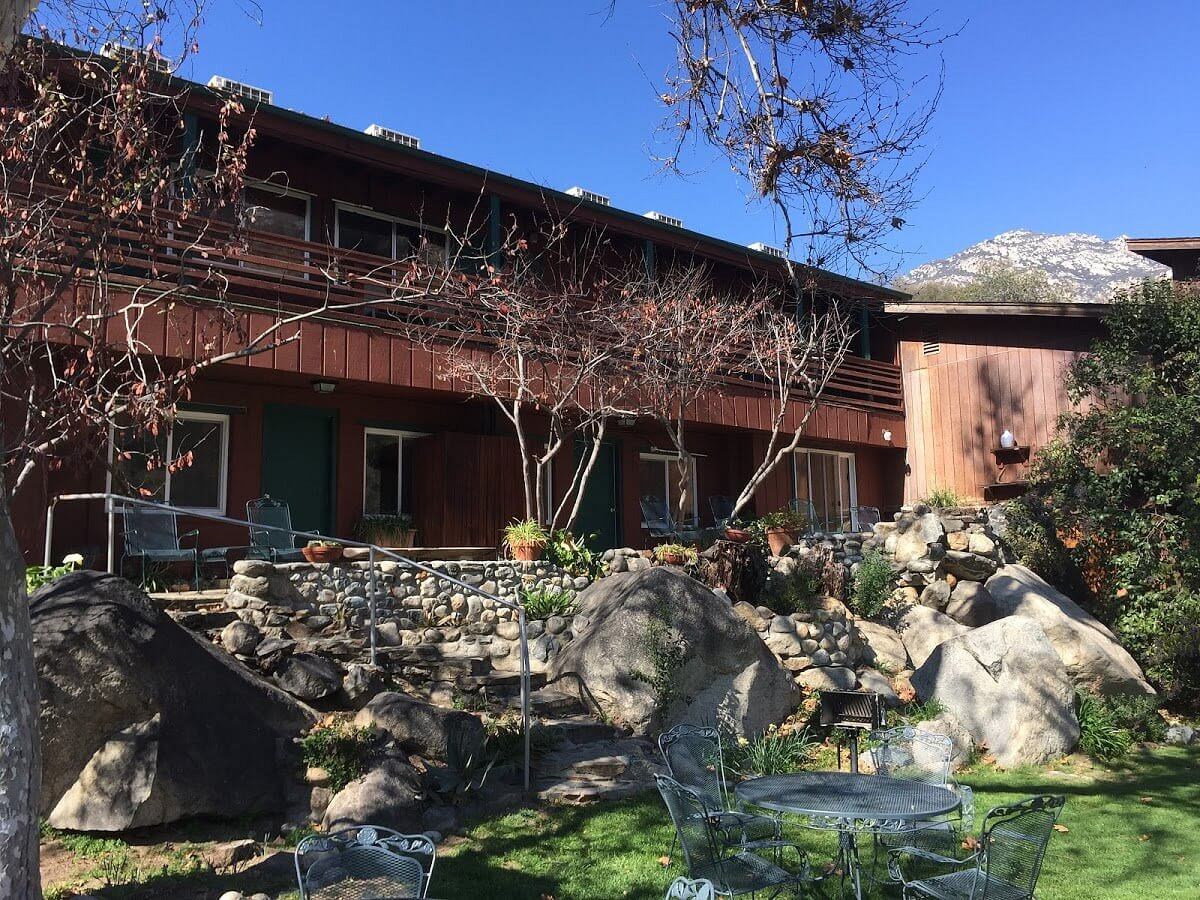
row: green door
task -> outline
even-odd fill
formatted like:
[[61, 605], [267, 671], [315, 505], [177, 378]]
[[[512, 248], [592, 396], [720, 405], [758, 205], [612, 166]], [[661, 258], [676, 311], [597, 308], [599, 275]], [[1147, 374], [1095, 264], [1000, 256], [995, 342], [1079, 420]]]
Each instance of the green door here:
[[334, 535], [335, 480], [337, 412], [312, 407], [268, 403], [264, 407], [262, 492], [289, 504], [294, 529]]
[[[576, 535], [592, 536], [587, 543], [595, 549], [609, 549], [618, 546], [620, 536], [618, 511], [619, 483], [619, 464], [616, 445], [606, 442], [601, 447], [586, 487], [575, 529]], [[590, 445], [578, 444], [576, 448], [576, 460], [591, 449]]]

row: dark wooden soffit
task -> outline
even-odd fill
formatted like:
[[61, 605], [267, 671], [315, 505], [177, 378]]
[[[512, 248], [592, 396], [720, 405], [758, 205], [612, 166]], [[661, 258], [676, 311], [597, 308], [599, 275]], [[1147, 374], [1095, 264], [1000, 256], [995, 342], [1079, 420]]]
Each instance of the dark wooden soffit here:
[[1103, 318], [1111, 307], [1106, 303], [1039, 303], [975, 302], [929, 302], [912, 301], [896, 303], [885, 303], [884, 312], [900, 315], [958, 315], [981, 316], [1023, 316], [1087, 318]]
[[1127, 249], [1146, 258], [1172, 268], [1177, 276], [1185, 275], [1190, 276], [1196, 265], [1196, 261], [1200, 254], [1200, 237], [1163, 237], [1161, 238], [1127, 238], [1125, 242]]

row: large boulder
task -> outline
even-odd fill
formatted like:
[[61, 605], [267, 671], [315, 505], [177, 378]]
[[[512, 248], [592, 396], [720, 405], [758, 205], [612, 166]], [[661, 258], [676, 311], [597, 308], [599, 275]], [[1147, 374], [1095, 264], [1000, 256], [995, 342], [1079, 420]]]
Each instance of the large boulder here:
[[744, 618], [732, 610], [730, 603], [682, 572], [665, 566], [614, 575], [598, 580], [577, 597], [576, 637], [550, 664], [550, 677], [579, 679], [583, 689], [612, 721], [643, 734], [686, 722], [726, 725], [742, 733], [755, 733], [786, 718], [800, 698], [789, 673]]
[[342, 688], [343, 671], [334, 661], [315, 653], [294, 653], [283, 662], [274, 676], [279, 686], [294, 696], [307, 701], [313, 701], [326, 698], [338, 692]]
[[286, 754], [293, 739], [316, 720], [315, 713], [171, 620], [138, 588], [116, 576], [82, 570], [37, 590], [30, 604], [38, 677], [43, 766], [41, 810], [53, 827], [91, 831], [115, 831], [202, 816], [232, 818], [283, 810], [285, 804]]
[[945, 641], [958, 636], [969, 630], [967, 626], [961, 624], [943, 613], [922, 605], [914, 605], [905, 610], [898, 622], [898, 631], [914, 667], [920, 667], [929, 657], [937, 646]]
[[483, 742], [484, 730], [481, 720], [471, 713], [439, 707], [399, 692], [389, 691], [375, 695], [355, 716], [355, 725], [385, 732], [406, 751], [428, 759], [446, 760], [451, 746], [470, 754], [474, 753]]
[[986, 582], [986, 587], [1001, 615], [1019, 615], [1038, 621], [1076, 685], [1104, 694], [1151, 694], [1155, 691], [1147, 682], [1140, 667], [1106, 626], [1025, 566], [1015, 564], [1005, 566]]
[[924, 556], [928, 553], [931, 545], [941, 540], [945, 534], [945, 530], [938, 516], [932, 513], [927, 513], [915, 518], [903, 532], [898, 534], [893, 552], [895, 563], [904, 564]]
[[955, 585], [943, 610], [949, 616], [965, 626], [978, 627], [989, 623], [1000, 617], [997, 607], [986, 587], [979, 582], [962, 580]]
[[1050, 642], [1036, 621], [1022, 617], [1007, 617], [940, 643], [910, 679], [921, 700], [937, 699], [968, 732], [976, 744], [985, 745], [1002, 767], [1044, 763], [1070, 752], [1078, 741], [1079, 727], [1074, 710], [1074, 685]]
[[428, 805], [423, 795], [420, 776], [407, 761], [396, 758], [389, 758], [360, 778], [351, 782], [331, 799], [325, 810], [322, 824], [325, 829], [331, 830], [369, 823], [408, 832], [419, 830], [423, 812]]
[[855, 621], [854, 626], [869, 649], [866, 655], [867, 662], [886, 667], [892, 674], [909, 668], [908, 654], [901, 636], [895, 629], [883, 624], [864, 619]]

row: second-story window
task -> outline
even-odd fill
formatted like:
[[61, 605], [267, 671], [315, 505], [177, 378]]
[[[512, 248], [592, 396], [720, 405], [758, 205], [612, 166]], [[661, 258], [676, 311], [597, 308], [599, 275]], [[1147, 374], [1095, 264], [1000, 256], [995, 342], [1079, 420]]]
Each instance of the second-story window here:
[[338, 247], [381, 257], [403, 260], [418, 256], [434, 266], [446, 263], [446, 236], [444, 231], [420, 224], [353, 207], [338, 204], [335, 243]]
[[300, 240], [309, 240], [309, 197], [294, 191], [263, 184], [265, 185], [247, 185], [245, 189], [245, 224], [247, 228]]

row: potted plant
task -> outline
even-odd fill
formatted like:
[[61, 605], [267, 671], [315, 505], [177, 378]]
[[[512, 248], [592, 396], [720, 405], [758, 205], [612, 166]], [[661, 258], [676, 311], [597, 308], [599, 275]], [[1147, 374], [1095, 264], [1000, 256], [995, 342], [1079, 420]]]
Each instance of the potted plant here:
[[331, 563], [341, 559], [344, 549], [343, 545], [335, 541], [317, 539], [308, 541], [306, 545], [301, 549], [301, 553], [309, 563]]
[[724, 534], [726, 539], [731, 542], [741, 544], [749, 543], [753, 538], [753, 534], [750, 530], [734, 525], [728, 525], [724, 530]]
[[763, 515], [756, 524], [765, 536], [773, 557], [785, 555], [788, 549], [796, 543], [797, 536], [807, 523], [806, 518], [793, 510], [785, 509]]
[[670, 543], [657, 546], [654, 551], [655, 559], [662, 564], [682, 566], [696, 559], [696, 553], [693, 548], [677, 543]]
[[417, 532], [413, 525], [413, 517], [406, 512], [396, 514], [367, 514], [360, 519], [355, 529], [355, 535], [361, 540], [384, 547], [395, 548], [409, 548], [414, 546]]
[[515, 559], [519, 561], [530, 562], [537, 560], [541, 555], [550, 538], [544, 528], [532, 518], [522, 521], [515, 521], [504, 529], [504, 537]]

